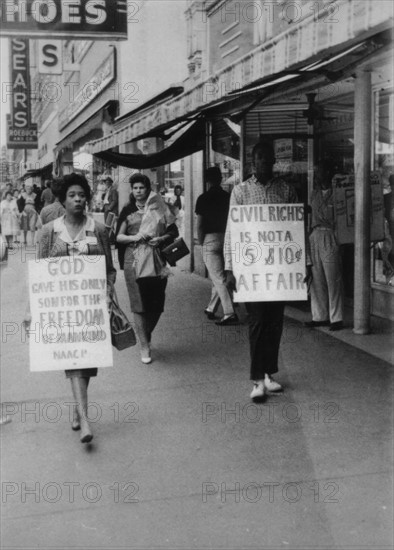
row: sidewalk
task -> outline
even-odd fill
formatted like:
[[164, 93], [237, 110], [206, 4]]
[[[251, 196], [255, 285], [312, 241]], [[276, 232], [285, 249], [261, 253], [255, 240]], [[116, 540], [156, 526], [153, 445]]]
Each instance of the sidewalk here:
[[[67, 403], [73, 400], [63, 373], [29, 373], [27, 347], [15, 333], [4, 344], [1, 376], [3, 404], [13, 407], [12, 423], [1, 427], [2, 479], [3, 483], [1, 547], [169, 549], [329, 549], [390, 548], [393, 540], [392, 457], [392, 365], [323, 331], [305, 329], [297, 320], [286, 318], [280, 354], [280, 369], [277, 378], [286, 388], [283, 394], [269, 397], [261, 406], [250, 402], [247, 326], [219, 327], [207, 320], [203, 312], [210, 295], [210, 282], [176, 267], [168, 285], [166, 309], [153, 336], [152, 365], [142, 365], [137, 347], [114, 353], [114, 368], [102, 369], [89, 388], [89, 398], [101, 415], [93, 425], [94, 444], [82, 446], [69, 424]], [[17, 321], [26, 307], [23, 287], [26, 267], [13, 258], [2, 279], [3, 322]], [[129, 312], [127, 293], [122, 272], [118, 272], [117, 291], [125, 310]], [[50, 420], [56, 410], [61, 411], [58, 420]], [[70, 486], [76, 487], [71, 500]]]
[[[345, 306], [344, 317], [345, 330], [330, 332], [328, 327], [319, 327], [315, 329], [354, 347], [382, 360], [394, 365], [394, 322], [381, 318], [375, 316], [371, 316], [371, 333], [367, 335], [355, 335], [352, 329], [353, 325], [353, 309]], [[309, 308], [297, 308], [287, 305], [285, 313], [287, 317], [302, 323], [311, 320], [311, 314]]]

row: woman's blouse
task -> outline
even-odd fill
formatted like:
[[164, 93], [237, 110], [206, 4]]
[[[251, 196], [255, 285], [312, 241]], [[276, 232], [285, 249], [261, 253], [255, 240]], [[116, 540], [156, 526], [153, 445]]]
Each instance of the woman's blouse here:
[[89, 217], [85, 217], [85, 223], [76, 237], [72, 238], [69, 233], [65, 224], [65, 216], [63, 216], [43, 226], [39, 246], [39, 254], [40, 258], [66, 256], [74, 254], [80, 255], [80, 254], [96, 256], [99, 255], [105, 255], [106, 259], [106, 268], [108, 283], [113, 284], [116, 278], [116, 271], [113, 266], [111, 250], [107, 231], [104, 225]]

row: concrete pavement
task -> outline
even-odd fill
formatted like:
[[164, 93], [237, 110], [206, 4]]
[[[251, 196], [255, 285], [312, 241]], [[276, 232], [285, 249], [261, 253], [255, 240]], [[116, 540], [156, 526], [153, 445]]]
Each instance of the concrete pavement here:
[[[299, 321], [287, 318], [281, 348], [279, 381], [285, 385], [285, 393], [271, 397], [262, 405], [251, 404], [246, 326], [218, 328], [202, 314], [210, 293], [210, 282], [176, 268], [169, 282], [166, 310], [153, 337], [153, 364], [141, 364], [137, 347], [114, 353], [114, 368], [102, 370], [88, 389], [95, 436], [92, 445], [81, 445], [78, 434], [70, 431], [68, 403], [72, 401], [69, 384], [62, 373], [29, 373], [27, 348], [18, 329], [26, 305], [26, 265], [16, 253], [2, 273], [2, 301], [3, 355], [1, 371], [2, 405], [12, 416], [12, 423], [1, 427], [2, 527], [1, 548], [206, 548], [387, 548], [392, 546], [392, 365], [322, 331], [305, 330]], [[117, 292], [129, 312], [123, 273], [118, 271]]]

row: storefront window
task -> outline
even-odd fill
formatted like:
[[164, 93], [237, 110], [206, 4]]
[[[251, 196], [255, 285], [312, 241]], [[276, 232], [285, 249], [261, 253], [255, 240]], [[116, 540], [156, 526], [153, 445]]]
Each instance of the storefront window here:
[[379, 175], [381, 179], [383, 189], [384, 211], [384, 240], [378, 243], [374, 247], [373, 262], [373, 282], [382, 285], [394, 287], [394, 206], [393, 199], [394, 169], [394, 89], [377, 91], [374, 96], [375, 115], [374, 124], [374, 169]]

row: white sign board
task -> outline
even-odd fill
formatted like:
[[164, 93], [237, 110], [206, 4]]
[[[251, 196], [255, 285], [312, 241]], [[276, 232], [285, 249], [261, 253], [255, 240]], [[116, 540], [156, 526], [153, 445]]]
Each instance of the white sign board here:
[[48, 40], [38, 40], [38, 70], [40, 74], [54, 74], [61, 75], [63, 72], [63, 62], [62, 41]]
[[31, 372], [71, 369], [78, 369], [113, 366], [113, 362], [109, 316], [106, 303], [106, 290], [107, 286], [105, 256], [71, 256], [29, 261], [29, 294], [32, 319], [30, 339], [30, 368]]
[[231, 235], [231, 248], [233, 272], [236, 279], [237, 291], [234, 295], [234, 302], [283, 301], [296, 301], [307, 300], [307, 286], [303, 281], [306, 273], [304, 214], [304, 206], [299, 204], [260, 204], [256, 205], [230, 206], [229, 219], [229, 224]]
[[[336, 174], [332, 180], [334, 199], [334, 209], [335, 215], [337, 236], [340, 244], [354, 243], [355, 207], [355, 182], [353, 174], [346, 175]], [[370, 204], [370, 238], [371, 242], [375, 242], [384, 240], [384, 211], [383, 190], [381, 174], [377, 172], [371, 172], [370, 177], [370, 191], [371, 195]]]

